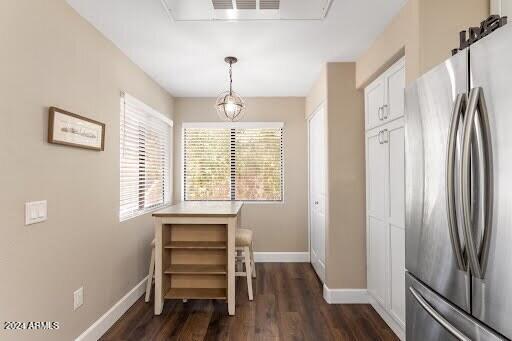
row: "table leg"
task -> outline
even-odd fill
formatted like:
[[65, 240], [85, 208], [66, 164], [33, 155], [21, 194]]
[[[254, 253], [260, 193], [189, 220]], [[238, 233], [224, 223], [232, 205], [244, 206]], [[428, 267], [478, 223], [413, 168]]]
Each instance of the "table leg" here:
[[154, 217], [155, 229], [155, 298], [154, 315], [159, 315], [163, 312], [164, 299], [162, 289], [163, 289], [162, 282], [162, 266], [163, 234], [163, 227], [160, 219]]
[[235, 315], [235, 231], [237, 222], [237, 218], [232, 218], [234, 219], [230, 219], [227, 227], [228, 229], [227, 233], [228, 239], [227, 258], [228, 256], [228, 278], [227, 282], [228, 288], [227, 292], [228, 300], [228, 311], [229, 315]]

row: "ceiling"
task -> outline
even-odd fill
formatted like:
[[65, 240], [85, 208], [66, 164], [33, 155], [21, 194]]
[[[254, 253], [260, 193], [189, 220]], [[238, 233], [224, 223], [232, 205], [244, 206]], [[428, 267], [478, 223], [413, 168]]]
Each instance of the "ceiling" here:
[[304, 1], [290, 0], [162, 0], [163, 4], [167, 7], [171, 15], [172, 20], [176, 21], [193, 20], [278, 20], [315, 20], [323, 19], [333, 0], [308, 0]]
[[[236, 13], [239, 19], [223, 17], [212, 8], [210, 14], [205, 16], [205, 3], [212, 7], [212, 0], [66, 0], [69, 4], [108, 38], [151, 77], [173, 95], [179, 97], [214, 97], [228, 87], [227, 65], [223, 61], [225, 56], [232, 55], [238, 57], [239, 62], [233, 66], [233, 89], [245, 97], [260, 96], [305, 96], [318, 76], [323, 62], [331, 61], [354, 61], [372, 42], [398, 12], [406, 0], [333, 0], [326, 9], [329, 0], [281, 0], [279, 12], [267, 13], [271, 17], [262, 17], [258, 14]], [[197, 13], [194, 14], [193, 2], [197, 5]], [[179, 1], [183, 12], [179, 15]]]

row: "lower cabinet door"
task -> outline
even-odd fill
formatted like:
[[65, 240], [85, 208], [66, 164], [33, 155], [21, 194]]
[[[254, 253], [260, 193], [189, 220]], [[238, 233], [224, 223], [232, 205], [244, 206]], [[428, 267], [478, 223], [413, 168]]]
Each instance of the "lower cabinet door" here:
[[405, 238], [404, 229], [390, 225], [390, 262], [391, 284], [391, 301], [390, 308], [393, 315], [397, 319], [405, 326], [405, 295], [406, 297], [405, 288]]
[[373, 297], [384, 307], [388, 308], [388, 270], [388, 239], [387, 224], [380, 220], [370, 216], [369, 215], [368, 220], [368, 289]]

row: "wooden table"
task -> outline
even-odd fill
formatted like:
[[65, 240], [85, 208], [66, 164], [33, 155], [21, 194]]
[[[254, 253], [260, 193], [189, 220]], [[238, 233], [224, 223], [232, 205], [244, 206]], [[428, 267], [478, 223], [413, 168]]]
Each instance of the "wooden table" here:
[[234, 202], [183, 202], [153, 213], [155, 228], [155, 302], [154, 311], [156, 315], [161, 315], [165, 299], [222, 299], [227, 300], [229, 315], [234, 315], [235, 311], [235, 230], [238, 224], [242, 203]]

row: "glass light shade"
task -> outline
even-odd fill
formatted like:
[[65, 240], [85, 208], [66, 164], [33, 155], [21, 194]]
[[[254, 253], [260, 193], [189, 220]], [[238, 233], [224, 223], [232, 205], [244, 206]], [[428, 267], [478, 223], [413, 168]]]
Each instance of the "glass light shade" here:
[[234, 92], [227, 91], [218, 96], [216, 103], [216, 108], [218, 115], [222, 120], [234, 122], [240, 120], [243, 112], [245, 108], [245, 104], [243, 100], [239, 95]]

